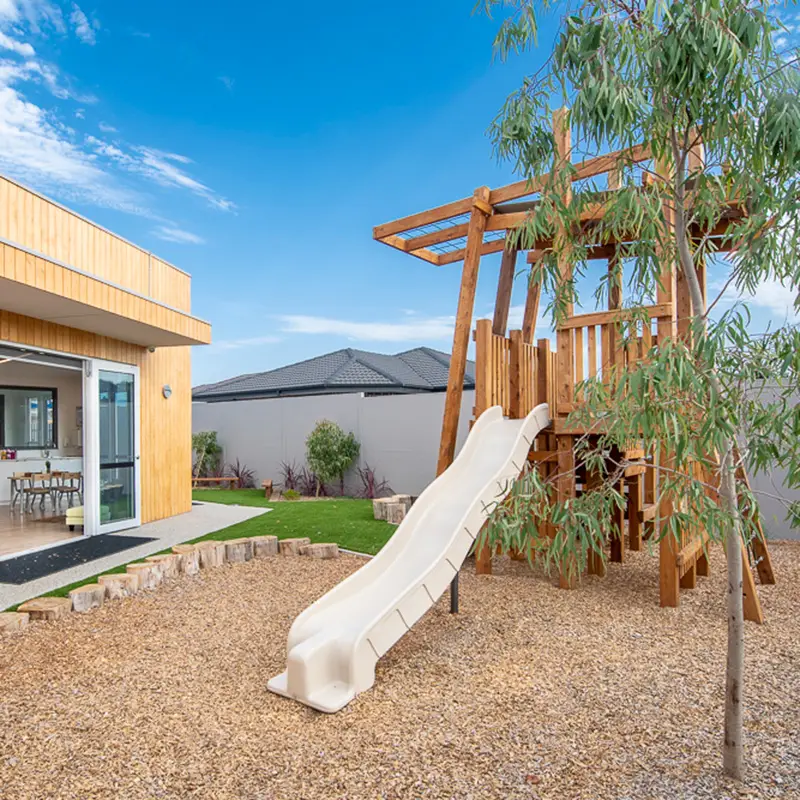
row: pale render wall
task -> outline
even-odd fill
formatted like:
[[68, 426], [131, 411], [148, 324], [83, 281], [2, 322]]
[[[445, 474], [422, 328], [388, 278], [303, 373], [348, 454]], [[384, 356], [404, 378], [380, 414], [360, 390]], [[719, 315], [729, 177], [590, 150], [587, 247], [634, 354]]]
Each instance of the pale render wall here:
[[[217, 430], [226, 461], [239, 460], [256, 470], [258, 481], [266, 477], [279, 481], [281, 461], [304, 463], [305, 439], [317, 420], [327, 418], [337, 422], [345, 431], [353, 431], [361, 444], [360, 464], [369, 463], [381, 477], [386, 477], [395, 492], [419, 494], [435, 477], [445, 393], [431, 395], [419, 394], [365, 398], [358, 394], [350, 394], [219, 403], [193, 403], [192, 431]], [[800, 530], [789, 528], [782, 505], [770, 497], [759, 495], [764, 527], [770, 538], [800, 539]], [[791, 492], [783, 486], [784, 474], [776, 472], [768, 476], [762, 475], [750, 477], [754, 490], [782, 496], [792, 500], [800, 500], [800, 492]], [[474, 391], [466, 391], [464, 395], [459, 426], [458, 449], [466, 437], [474, 403]], [[347, 488], [354, 489], [360, 485], [356, 476], [352, 474], [348, 477]]]
[[[352, 431], [361, 445], [360, 463], [372, 466], [380, 477], [385, 477], [395, 492], [419, 494], [435, 477], [445, 393], [388, 396], [368, 398], [358, 394], [347, 394], [216, 403], [193, 403], [192, 431], [215, 430], [224, 449], [224, 459], [229, 462], [238, 459], [255, 470], [258, 481], [267, 477], [279, 481], [281, 462], [295, 461], [299, 465], [305, 462], [305, 439], [319, 419], [330, 419], [347, 431]], [[474, 404], [474, 391], [466, 391], [463, 398], [457, 445], [459, 449], [466, 438]], [[347, 481], [347, 487], [354, 490], [360, 485], [356, 474], [350, 474]]]

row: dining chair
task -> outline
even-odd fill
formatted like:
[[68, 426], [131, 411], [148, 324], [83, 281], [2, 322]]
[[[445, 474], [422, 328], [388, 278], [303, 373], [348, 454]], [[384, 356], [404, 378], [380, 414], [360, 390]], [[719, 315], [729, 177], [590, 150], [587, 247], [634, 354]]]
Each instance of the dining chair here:
[[10, 508], [12, 512], [18, 500], [22, 509], [24, 503], [24, 486], [25, 480], [29, 477], [30, 473], [26, 472], [14, 472], [10, 477]]
[[52, 475], [48, 473], [32, 473], [25, 478], [27, 485], [23, 487], [23, 493], [27, 504], [28, 500], [32, 512], [34, 502], [37, 496], [40, 498], [40, 508], [44, 508], [46, 497], [52, 498], [53, 489], [52, 484]]
[[77, 497], [80, 503], [83, 503], [83, 477], [81, 472], [60, 472], [53, 487], [56, 507], [60, 507], [62, 497], [68, 496], [68, 507], [73, 506], [73, 497]]

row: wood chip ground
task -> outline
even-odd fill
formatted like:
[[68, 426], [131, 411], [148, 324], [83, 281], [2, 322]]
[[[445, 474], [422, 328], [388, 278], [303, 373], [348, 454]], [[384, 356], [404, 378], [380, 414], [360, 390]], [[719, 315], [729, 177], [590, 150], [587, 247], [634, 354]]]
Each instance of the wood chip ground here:
[[759, 588], [768, 623], [747, 626], [746, 740], [748, 776], [744, 785], [734, 785], [720, 776], [725, 640], [723, 554], [712, 553], [712, 576], [683, 594], [680, 609], [658, 609], [656, 560], [647, 554], [626, 553], [626, 565], [610, 564], [606, 579], [586, 578], [578, 591], [560, 591], [541, 573], [500, 558], [495, 576], [477, 577], [470, 563], [462, 571], [460, 616], [449, 616], [446, 596], [378, 665], [376, 686], [337, 715], [326, 716], [266, 691], [266, 680], [284, 669], [286, 633], [295, 615], [364, 562], [350, 555], [329, 561], [294, 558], [256, 559], [169, 581], [158, 589], [0, 638], [0, 798], [215, 798], [243, 800], [410, 798], [515, 798], [613, 800], [656, 798], [800, 798], [800, 545], [779, 543], [772, 551], [779, 584]]

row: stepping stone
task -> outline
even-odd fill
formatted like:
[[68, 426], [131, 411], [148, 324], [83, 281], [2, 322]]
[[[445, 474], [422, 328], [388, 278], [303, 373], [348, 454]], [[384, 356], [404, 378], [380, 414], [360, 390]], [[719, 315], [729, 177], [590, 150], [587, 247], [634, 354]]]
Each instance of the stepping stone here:
[[385, 498], [379, 498], [373, 499], [373, 515], [376, 520], [385, 520], [387, 513], [387, 505], [395, 500], [392, 496]]
[[161, 569], [163, 578], [175, 578], [179, 573], [179, 557], [174, 554], [159, 554], [145, 557], [145, 562], [150, 562], [158, 564]]
[[6, 633], [19, 630], [27, 626], [29, 619], [29, 614], [24, 612], [0, 612], [0, 633]]
[[85, 613], [95, 608], [102, 606], [104, 602], [106, 590], [104, 586], [97, 583], [84, 585], [70, 591], [69, 596], [72, 601], [72, 606], [74, 611], [80, 613]]
[[199, 554], [200, 563], [200, 567], [204, 569], [221, 566], [225, 561], [225, 551], [226, 553], [225, 543], [214, 540], [209, 540], [198, 543], [196, 546]]
[[139, 579], [138, 575], [131, 573], [116, 573], [99, 576], [97, 580], [99, 584], [105, 588], [105, 593], [106, 599], [111, 600], [120, 599], [135, 594], [139, 588]]
[[178, 555], [179, 568], [179, 572], [184, 574], [191, 575], [198, 574], [200, 567], [200, 555], [196, 545], [183, 544], [172, 547], [172, 552]]
[[18, 607], [18, 612], [27, 612], [32, 620], [46, 620], [50, 621], [62, 618], [68, 615], [72, 610], [72, 598], [50, 597], [42, 597], [27, 601]]
[[225, 542], [225, 552], [226, 560], [231, 563], [241, 563], [253, 559], [253, 541], [249, 538], [232, 539]]
[[338, 544], [334, 543], [316, 543], [307, 545], [301, 548], [301, 554], [316, 559], [330, 559], [337, 558], [339, 554]]
[[278, 540], [276, 536], [259, 536], [257, 537], [252, 537], [254, 552], [253, 554], [255, 558], [269, 557], [278, 554]]
[[306, 537], [301, 537], [297, 538], [290, 538], [279, 540], [279, 551], [281, 555], [299, 555], [302, 547], [310, 544], [310, 539]]
[[158, 587], [162, 581], [163, 577], [161, 567], [158, 563], [148, 562], [138, 562], [127, 565], [126, 569], [128, 573], [137, 575], [140, 589], [154, 589]]

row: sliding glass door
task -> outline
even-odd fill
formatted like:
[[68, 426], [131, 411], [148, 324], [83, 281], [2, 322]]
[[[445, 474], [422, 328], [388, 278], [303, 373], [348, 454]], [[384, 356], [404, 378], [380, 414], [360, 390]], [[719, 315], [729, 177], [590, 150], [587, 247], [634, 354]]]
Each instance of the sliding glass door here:
[[96, 360], [87, 363], [87, 393], [88, 405], [87, 434], [92, 432], [85, 455], [86, 465], [86, 498], [89, 502], [86, 516], [91, 516], [93, 523], [87, 530], [93, 533], [105, 533], [138, 526], [140, 521], [139, 402], [138, 367]]

